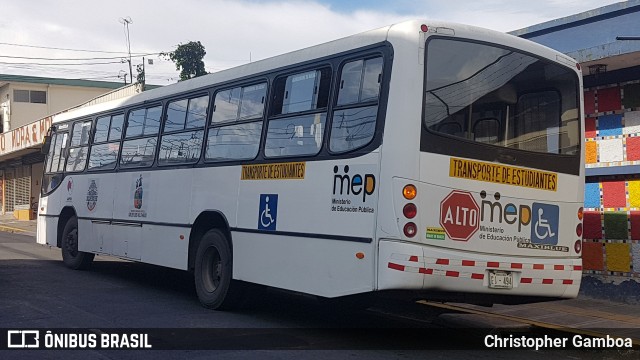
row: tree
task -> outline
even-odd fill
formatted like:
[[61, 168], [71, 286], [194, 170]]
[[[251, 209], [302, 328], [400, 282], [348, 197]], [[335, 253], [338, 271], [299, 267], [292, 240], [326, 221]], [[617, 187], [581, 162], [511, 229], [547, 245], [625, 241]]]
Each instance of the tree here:
[[175, 63], [176, 69], [180, 71], [180, 81], [185, 80], [208, 74], [205, 69], [203, 60], [202, 60], [206, 53], [204, 46], [198, 41], [191, 41], [185, 44], [179, 44], [175, 51], [167, 53], [161, 53], [161, 55], [169, 59]]

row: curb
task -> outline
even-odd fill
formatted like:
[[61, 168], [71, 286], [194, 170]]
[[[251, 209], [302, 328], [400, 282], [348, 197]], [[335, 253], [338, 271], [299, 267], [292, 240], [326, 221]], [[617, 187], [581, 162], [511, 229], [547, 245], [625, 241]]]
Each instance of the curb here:
[[35, 232], [29, 230], [13, 227], [8, 226], [4, 225], [0, 225], [0, 231], [8, 232], [13, 233], [20, 233], [35, 234]]

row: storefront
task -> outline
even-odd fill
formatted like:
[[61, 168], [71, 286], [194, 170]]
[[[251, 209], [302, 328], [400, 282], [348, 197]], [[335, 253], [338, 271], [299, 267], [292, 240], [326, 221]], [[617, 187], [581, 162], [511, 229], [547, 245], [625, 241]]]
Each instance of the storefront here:
[[18, 219], [32, 219], [35, 215], [43, 170], [44, 155], [40, 154], [40, 148], [47, 131], [51, 125], [51, 118], [46, 118], [21, 127], [10, 132], [0, 134], [0, 182], [2, 191], [0, 191], [0, 206], [2, 214], [13, 213]]

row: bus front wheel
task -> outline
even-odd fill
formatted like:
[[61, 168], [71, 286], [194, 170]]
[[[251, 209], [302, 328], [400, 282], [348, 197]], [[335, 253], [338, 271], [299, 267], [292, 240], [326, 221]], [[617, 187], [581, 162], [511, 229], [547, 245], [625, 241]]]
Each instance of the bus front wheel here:
[[68, 220], [64, 227], [61, 242], [63, 263], [69, 268], [77, 270], [84, 270], [90, 267], [94, 258], [94, 254], [78, 251], [78, 222], [75, 216]]
[[213, 229], [205, 233], [201, 239], [197, 249], [194, 274], [196, 291], [201, 304], [205, 307], [218, 310], [228, 310], [239, 306], [241, 295], [241, 284], [232, 279], [232, 252], [228, 241], [225, 235], [219, 229]]

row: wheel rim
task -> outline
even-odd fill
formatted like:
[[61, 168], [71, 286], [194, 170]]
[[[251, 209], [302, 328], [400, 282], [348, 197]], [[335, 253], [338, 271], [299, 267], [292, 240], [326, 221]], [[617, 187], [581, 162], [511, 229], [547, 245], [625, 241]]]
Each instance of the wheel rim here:
[[213, 247], [209, 247], [206, 251], [203, 258], [203, 284], [206, 291], [210, 293], [214, 292], [220, 285], [223, 273], [222, 260], [219, 253], [217, 248]]
[[69, 254], [74, 257], [77, 256], [78, 252], [77, 248], [78, 244], [78, 239], [77, 228], [73, 228], [67, 235], [65, 243], [66, 249]]

